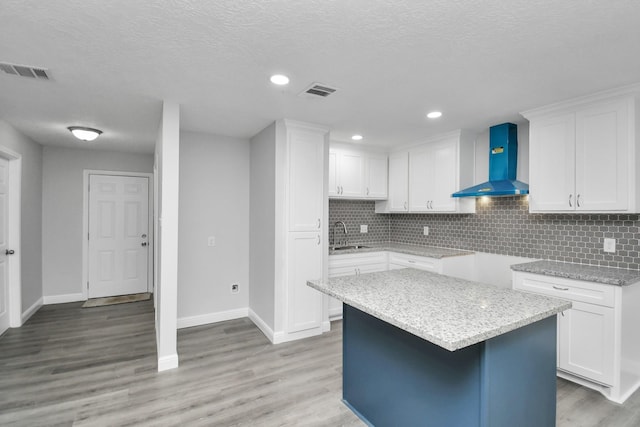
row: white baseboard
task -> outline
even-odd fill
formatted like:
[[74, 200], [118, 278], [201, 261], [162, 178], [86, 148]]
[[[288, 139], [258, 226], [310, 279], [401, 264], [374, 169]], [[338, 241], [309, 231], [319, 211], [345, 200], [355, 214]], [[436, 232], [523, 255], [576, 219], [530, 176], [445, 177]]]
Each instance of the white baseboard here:
[[158, 372], [174, 369], [179, 367], [179, 361], [177, 353], [171, 355], [158, 358]]
[[248, 310], [248, 316], [251, 321], [258, 327], [269, 340], [271, 343], [275, 343], [274, 340], [274, 332], [261, 317], [259, 317], [250, 307]]
[[40, 297], [35, 303], [22, 313], [21, 318], [21, 325], [23, 325], [39, 308], [43, 306], [43, 297]]
[[247, 317], [249, 314], [249, 308], [241, 308], [239, 309], [231, 310], [200, 315], [180, 318], [177, 319], [177, 328], [180, 329], [203, 325], [241, 318]]
[[323, 334], [323, 329], [322, 325], [315, 328], [297, 332], [287, 333], [283, 331], [279, 331], [275, 333], [274, 338], [272, 342], [274, 344], [278, 344], [297, 340], [319, 335]]
[[82, 293], [76, 293], [74, 294], [43, 296], [43, 305], [68, 303], [73, 302], [86, 301], [86, 299]]

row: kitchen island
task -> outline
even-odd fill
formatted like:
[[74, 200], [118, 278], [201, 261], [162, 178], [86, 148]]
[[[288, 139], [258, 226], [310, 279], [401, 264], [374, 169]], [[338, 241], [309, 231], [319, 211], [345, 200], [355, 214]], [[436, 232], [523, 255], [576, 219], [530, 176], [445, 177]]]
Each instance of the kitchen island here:
[[556, 314], [571, 307], [571, 302], [494, 287], [425, 271], [403, 269], [399, 270], [335, 278], [325, 281], [308, 281], [309, 286], [344, 302], [343, 335], [343, 400], [366, 424], [378, 426], [478, 426], [495, 427], [516, 425], [542, 427], [555, 425], [556, 386]]

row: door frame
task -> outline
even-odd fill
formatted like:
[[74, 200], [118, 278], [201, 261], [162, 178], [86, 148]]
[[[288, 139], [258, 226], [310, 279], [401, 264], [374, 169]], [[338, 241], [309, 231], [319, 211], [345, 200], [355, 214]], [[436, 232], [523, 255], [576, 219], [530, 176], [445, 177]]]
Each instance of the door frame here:
[[22, 326], [21, 267], [21, 186], [22, 156], [18, 153], [4, 146], [0, 146], [0, 157], [8, 160], [9, 166], [9, 195], [8, 230], [7, 241], [10, 246], [15, 252], [14, 256], [8, 257], [7, 261], [9, 270], [8, 281], [9, 279], [8, 288], [9, 296], [8, 300], [9, 326], [13, 328]]
[[[89, 227], [89, 185], [90, 175], [122, 176], [135, 177], [144, 177], [148, 178], [148, 222], [149, 234], [148, 248], [154, 248], [154, 229], [153, 225], [154, 211], [154, 193], [153, 195], [154, 184], [153, 173], [113, 171], [85, 169], [83, 172], [83, 222], [82, 245], [82, 283], [81, 288], [84, 301], [88, 299], [89, 257], [89, 247], [88, 243]], [[154, 288], [154, 257], [153, 253], [149, 253], [147, 259], [147, 268], [148, 272], [147, 279], [147, 292], [153, 292]]]

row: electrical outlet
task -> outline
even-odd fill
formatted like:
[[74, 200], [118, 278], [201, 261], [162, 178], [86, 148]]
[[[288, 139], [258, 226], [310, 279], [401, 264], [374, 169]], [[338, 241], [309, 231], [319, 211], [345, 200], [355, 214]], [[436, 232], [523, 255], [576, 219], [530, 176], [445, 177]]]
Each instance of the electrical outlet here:
[[239, 284], [235, 284], [235, 283], [231, 285], [231, 293], [234, 294], [235, 294], [239, 292]]
[[423, 228], [423, 232], [424, 236], [428, 236], [429, 234], [429, 228], [428, 226], [424, 226]]
[[368, 225], [360, 225], [360, 233], [368, 233]]
[[208, 246], [212, 247], [216, 245], [215, 238], [215, 236], [209, 236], [207, 242]]
[[606, 238], [604, 239], [603, 248], [604, 252], [613, 253], [617, 252], [616, 251], [616, 240], [612, 238]]

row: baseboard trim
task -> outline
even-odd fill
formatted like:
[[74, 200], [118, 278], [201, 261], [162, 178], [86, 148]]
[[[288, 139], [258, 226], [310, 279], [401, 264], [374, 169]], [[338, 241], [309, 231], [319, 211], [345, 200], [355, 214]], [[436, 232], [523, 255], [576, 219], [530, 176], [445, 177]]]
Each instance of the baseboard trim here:
[[38, 311], [38, 309], [44, 305], [43, 301], [43, 297], [40, 297], [36, 302], [21, 314], [21, 326], [34, 314]]
[[178, 318], [177, 321], [177, 328], [180, 329], [203, 325], [241, 318], [247, 317], [249, 314], [249, 308], [241, 308], [239, 309], [230, 310], [219, 312], [217, 312], [194, 316]]
[[309, 329], [302, 331], [287, 333], [283, 331], [276, 332], [274, 337], [273, 344], [278, 344], [297, 340], [311, 337], [321, 335], [323, 332], [323, 327], [321, 324], [320, 327]]
[[75, 293], [73, 294], [59, 295], [43, 296], [43, 305], [56, 304], [68, 303], [73, 302], [86, 301], [86, 299], [82, 293]]
[[251, 321], [258, 327], [269, 340], [271, 343], [275, 343], [274, 340], [275, 337], [274, 332], [261, 317], [256, 314], [250, 307], [248, 310], [248, 316]]
[[158, 372], [174, 369], [179, 367], [179, 361], [177, 353], [168, 356], [158, 357]]

